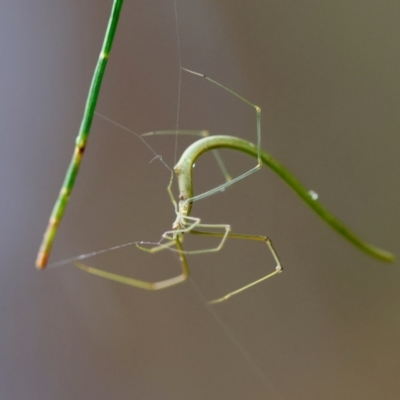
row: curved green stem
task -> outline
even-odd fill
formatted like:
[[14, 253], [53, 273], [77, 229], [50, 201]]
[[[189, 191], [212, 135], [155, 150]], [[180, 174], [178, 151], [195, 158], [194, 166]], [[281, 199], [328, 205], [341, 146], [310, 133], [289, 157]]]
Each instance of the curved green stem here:
[[[369, 255], [382, 261], [393, 262], [396, 257], [391, 253], [366, 243], [357, 236], [310, 195], [309, 191], [281, 164], [265, 151], [261, 151], [260, 156], [263, 163], [270, 168], [288, 184], [307, 205], [338, 233], [343, 236], [351, 243]], [[181, 206], [186, 208], [190, 213], [190, 204], [193, 196], [192, 167], [197, 158], [205, 152], [219, 148], [227, 148], [243, 152], [257, 158], [258, 154], [257, 146], [252, 143], [236, 137], [222, 136], [211, 136], [198, 140], [186, 149], [174, 169], [177, 175], [180, 192]]]
[[49, 220], [37, 258], [36, 263], [37, 268], [41, 269], [45, 268], [49, 258], [53, 242], [67, 205], [76, 179], [87, 142], [98, 98], [102, 81], [117, 27], [123, 0], [114, 0], [107, 28], [99, 58], [94, 73], [89, 91], [81, 124], [75, 144], [74, 152], [58, 197]]

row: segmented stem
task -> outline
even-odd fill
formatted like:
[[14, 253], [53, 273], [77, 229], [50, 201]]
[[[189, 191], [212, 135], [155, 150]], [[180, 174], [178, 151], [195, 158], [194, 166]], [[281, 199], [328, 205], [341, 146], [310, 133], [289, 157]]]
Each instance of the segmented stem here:
[[219, 148], [227, 148], [243, 152], [256, 158], [260, 156], [263, 163], [270, 168], [291, 187], [304, 202], [317, 214], [338, 233], [346, 238], [349, 242], [369, 255], [382, 261], [393, 262], [395, 258], [393, 254], [369, 244], [363, 241], [334, 216], [314, 198], [312, 194], [281, 164], [265, 151], [259, 150], [257, 146], [252, 143], [236, 137], [219, 135], [221, 136], [210, 136], [197, 141], [187, 148], [176, 165], [174, 169], [177, 174], [181, 200], [179, 204], [179, 210], [191, 210], [190, 203], [202, 195], [193, 197], [192, 166], [198, 157], [205, 152]]
[[67, 205], [77, 176], [82, 158], [87, 142], [100, 90], [101, 85], [117, 27], [121, 9], [123, 4], [123, 0], [114, 0], [100, 55], [94, 73], [88, 95], [81, 124], [76, 141], [74, 152], [64, 180], [63, 185], [53, 209], [36, 261], [36, 265], [38, 269], [43, 269], [47, 265], [53, 242]]

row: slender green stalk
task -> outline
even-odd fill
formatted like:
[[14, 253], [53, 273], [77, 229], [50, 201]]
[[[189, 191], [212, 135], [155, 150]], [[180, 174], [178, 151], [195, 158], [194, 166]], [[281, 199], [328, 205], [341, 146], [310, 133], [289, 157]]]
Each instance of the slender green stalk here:
[[[281, 164], [270, 155], [262, 150], [258, 154], [258, 147], [252, 143], [236, 137], [222, 136], [211, 136], [198, 140], [186, 149], [174, 169], [177, 175], [180, 192], [180, 197], [179, 209], [182, 214], [190, 213], [191, 203], [196, 200], [205, 197], [202, 195], [193, 197], [192, 167], [197, 158], [205, 152], [219, 148], [227, 148], [243, 152], [256, 158], [260, 156], [263, 163], [270, 168], [288, 184], [307, 205], [337, 232], [346, 238], [349, 242], [369, 255], [382, 261], [393, 262], [396, 257], [391, 253], [366, 243], [357, 236], [320, 204], [300, 182]], [[226, 188], [227, 184], [221, 186]]]
[[112, 46], [123, 2], [123, 0], [114, 0], [100, 55], [94, 72], [86, 103], [83, 117], [77, 138], [76, 139], [74, 152], [64, 180], [63, 185], [53, 209], [36, 261], [36, 265], [38, 269], [44, 269], [48, 261], [53, 242], [67, 205], [76, 179], [87, 142], [103, 77]]

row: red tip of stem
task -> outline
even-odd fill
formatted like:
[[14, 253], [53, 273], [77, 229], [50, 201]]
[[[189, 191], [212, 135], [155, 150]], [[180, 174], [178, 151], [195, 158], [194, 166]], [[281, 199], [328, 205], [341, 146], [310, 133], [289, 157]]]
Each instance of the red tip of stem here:
[[48, 255], [42, 252], [39, 252], [36, 262], [36, 267], [38, 270], [42, 270], [45, 269], [46, 266], [48, 261]]

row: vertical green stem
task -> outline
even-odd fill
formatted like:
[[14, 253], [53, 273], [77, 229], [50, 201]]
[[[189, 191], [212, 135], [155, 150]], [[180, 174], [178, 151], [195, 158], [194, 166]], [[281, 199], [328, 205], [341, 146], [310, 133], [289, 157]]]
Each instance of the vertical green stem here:
[[94, 73], [89, 91], [81, 124], [78, 135], [76, 139], [74, 152], [69, 166], [60, 192], [57, 200], [55, 204], [37, 256], [36, 265], [38, 269], [44, 269], [48, 261], [54, 239], [63, 216], [73, 188], [87, 142], [104, 74], [116, 31], [121, 9], [123, 4], [123, 0], [114, 0], [104, 39], [99, 58]]

